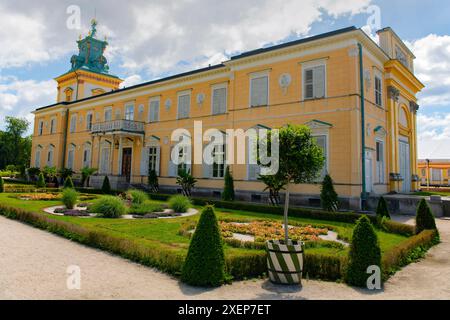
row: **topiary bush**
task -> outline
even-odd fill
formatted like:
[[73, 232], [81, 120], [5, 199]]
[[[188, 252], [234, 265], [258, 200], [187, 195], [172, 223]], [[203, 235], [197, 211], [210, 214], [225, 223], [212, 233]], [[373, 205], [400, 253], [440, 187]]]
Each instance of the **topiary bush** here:
[[224, 190], [222, 196], [222, 200], [225, 201], [234, 201], [235, 199], [234, 180], [229, 166], [227, 166], [224, 179], [225, 180], [224, 185]]
[[129, 214], [134, 215], [145, 215], [151, 213], [159, 212], [163, 212], [164, 210], [163, 205], [153, 203], [148, 201], [137, 205], [133, 205], [128, 211]]
[[420, 234], [422, 231], [427, 230], [437, 230], [436, 224], [435, 222], [435, 218], [428, 204], [425, 199], [422, 199], [419, 204], [417, 208], [416, 223], [416, 234]]
[[338, 211], [339, 207], [339, 202], [338, 195], [335, 190], [334, 188], [333, 181], [330, 175], [326, 175], [322, 183], [321, 190], [321, 196], [320, 194], [321, 201], [321, 205], [323, 209], [329, 212], [334, 212]]
[[192, 204], [190, 200], [186, 197], [181, 195], [177, 195], [169, 199], [169, 208], [173, 210], [177, 213], [184, 213], [188, 211], [188, 209], [192, 207]]
[[140, 190], [136, 190], [134, 189], [132, 190], [128, 190], [127, 193], [127, 198], [130, 199], [132, 204], [134, 205], [138, 205], [142, 204], [146, 201], [149, 200], [148, 194]]
[[213, 206], [208, 206], [204, 208], [195, 232], [191, 241], [186, 259], [182, 269], [181, 281], [190, 285], [204, 287], [217, 287], [223, 284], [226, 280], [224, 248], [218, 223]]
[[376, 215], [380, 222], [383, 218], [389, 219], [390, 220], [391, 218], [386, 200], [385, 201], [384, 197], [380, 197], [376, 211]]
[[68, 188], [73, 189], [75, 188], [72, 178], [69, 176], [65, 179], [64, 183], [63, 188]]
[[74, 209], [75, 206], [78, 199], [79, 194], [72, 188], [65, 188], [62, 193], [62, 201], [68, 210], [69, 209]]
[[156, 193], [159, 191], [159, 187], [158, 176], [156, 171], [152, 169], [149, 170], [148, 179], [148, 185], [151, 193]]
[[117, 197], [111, 196], [103, 196], [94, 202], [92, 206], [89, 207], [89, 212], [98, 214], [102, 217], [107, 218], [118, 218], [127, 213], [127, 209], [125, 205], [122, 200]]
[[104, 176], [106, 177], [104, 178], [101, 190], [102, 190], [103, 194], [111, 194], [111, 187], [110, 182], [108, 176]]
[[41, 172], [38, 177], [38, 182], [37, 180], [36, 187], [39, 188], [45, 188], [46, 186], [44, 175], [42, 172]]
[[3, 193], [4, 191], [4, 181], [2, 177], [0, 175], [0, 193]]
[[367, 272], [368, 267], [375, 265], [381, 267], [381, 251], [377, 235], [367, 216], [363, 216], [358, 220], [354, 229], [351, 244], [348, 261], [348, 265], [346, 275], [346, 282], [350, 285], [361, 287], [367, 287], [367, 280], [369, 276]]

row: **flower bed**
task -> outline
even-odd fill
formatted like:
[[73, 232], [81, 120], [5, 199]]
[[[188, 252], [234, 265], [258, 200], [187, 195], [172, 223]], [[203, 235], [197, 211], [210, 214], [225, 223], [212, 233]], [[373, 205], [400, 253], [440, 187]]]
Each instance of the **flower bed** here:
[[[284, 229], [282, 223], [273, 221], [255, 221], [248, 223], [240, 223], [219, 221], [222, 232], [223, 238], [232, 238], [234, 233], [253, 236], [255, 242], [264, 242], [268, 240], [281, 239], [284, 237]], [[300, 227], [296, 226], [289, 227], [289, 238], [296, 241], [320, 241], [319, 235], [327, 235], [329, 230], [324, 228], [318, 228], [311, 226]]]
[[60, 195], [59, 194], [47, 193], [31, 193], [29, 194], [23, 194], [17, 197], [18, 198], [22, 200], [35, 201], [51, 201], [60, 199]]

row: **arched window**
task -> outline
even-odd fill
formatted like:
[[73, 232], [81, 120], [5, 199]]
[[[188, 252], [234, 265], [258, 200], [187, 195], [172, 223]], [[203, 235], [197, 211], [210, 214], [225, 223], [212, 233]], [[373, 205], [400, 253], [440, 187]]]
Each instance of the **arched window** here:
[[42, 146], [38, 145], [40, 146], [37, 146], [35, 153], [35, 166], [36, 168], [40, 168], [41, 166], [41, 160]]
[[86, 142], [84, 145], [83, 154], [83, 168], [87, 168], [86, 167], [90, 168], [91, 164], [92, 145], [90, 142]]
[[53, 167], [54, 151], [54, 145], [50, 144], [52, 145], [49, 145], [49, 147], [47, 155], [47, 166], [49, 167]]
[[67, 168], [72, 169], [74, 172], [74, 168], [75, 154], [76, 146], [74, 144], [70, 144], [68, 152], [67, 163]]

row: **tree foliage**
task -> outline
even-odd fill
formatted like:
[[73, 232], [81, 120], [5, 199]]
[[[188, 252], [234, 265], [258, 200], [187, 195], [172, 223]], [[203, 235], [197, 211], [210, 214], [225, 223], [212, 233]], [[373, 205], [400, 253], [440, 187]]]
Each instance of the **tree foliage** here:
[[384, 197], [380, 197], [376, 211], [377, 218], [378, 218], [380, 222], [383, 218], [390, 220], [391, 219], [387, 203]]
[[335, 190], [333, 181], [330, 175], [326, 175], [322, 183], [321, 192], [321, 205], [324, 210], [331, 212], [335, 212], [339, 210], [339, 202], [338, 195]]
[[27, 132], [30, 124], [27, 120], [19, 118], [9, 117], [5, 117], [5, 131], [0, 131], [0, 170], [2, 170], [8, 165], [14, 165], [18, 168], [25, 168], [22, 171], [29, 167], [31, 156], [31, 136], [24, 136]]
[[197, 182], [197, 181], [191, 174], [189, 170], [188, 171], [184, 170], [179, 170], [178, 176], [176, 180], [176, 182], [180, 187], [181, 185], [182, 191], [184, 196], [189, 197], [192, 195], [192, 190]]
[[227, 166], [224, 179], [224, 190], [222, 194], [222, 200], [227, 201], [234, 201], [235, 199], [234, 180], [234, 179], [229, 166]]
[[159, 185], [157, 173], [155, 170], [151, 169], [149, 170], [148, 179], [148, 186], [150, 190], [150, 192], [154, 193], [158, 193], [159, 191]]
[[425, 230], [437, 230], [435, 219], [435, 218], [428, 204], [425, 199], [422, 199], [419, 204], [417, 208], [416, 221], [416, 233], [418, 234]]

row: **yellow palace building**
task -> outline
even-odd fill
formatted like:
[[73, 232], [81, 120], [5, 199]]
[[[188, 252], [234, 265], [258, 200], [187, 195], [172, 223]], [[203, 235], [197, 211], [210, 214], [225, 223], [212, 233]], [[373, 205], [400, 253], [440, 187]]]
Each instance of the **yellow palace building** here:
[[426, 159], [424, 160], [419, 160], [418, 164], [420, 177], [422, 186], [443, 187], [450, 187], [450, 159]]
[[[314, 136], [326, 155], [326, 163], [322, 174], [329, 173], [333, 178], [344, 207], [359, 208], [364, 197], [392, 192], [410, 192], [418, 189], [416, 122], [418, 108], [416, 95], [424, 86], [414, 75], [414, 55], [390, 27], [379, 31], [379, 46], [359, 28], [351, 27], [275, 46], [243, 53], [217, 65], [120, 89], [121, 79], [110, 74], [104, 54], [108, 42], [97, 39], [95, 21], [88, 37], [78, 40], [79, 54], [72, 57], [70, 71], [56, 78], [58, 92], [56, 104], [39, 108], [34, 111], [35, 119], [31, 166], [42, 168], [46, 166], [70, 168], [79, 174], [83, 167], [98, 168], [98, 174], [90, 180], [93, 187], [101, 186], [104, 176], [108, 176], [113, 187], [122, 189], [146, 184], [149, 168], [157, 171], [162, 192], [177, 192], [176, 175], [181, 166], [174, 165], [170, 156], [173, 145], [171, 134], [176, 128], [184, 128], [192, 132], [196, 121], [202, 121], [203, 130], [214, 128], [224, 132], [228, 129], [279, 128], [287, 124], [305, 124], [311, 128]], [[254, 165], [235, 164], [230, 166], [234, 176], [237, 199], [248, 201], [265, 201], [264, 185], [257, 180], [260, 168]], [[218, 160], [213, 166], [184, 164], [198, 180], [195, 190], [196, 195], [218, 197], [224, 186], [224, 165]], [[293, 204], [314, 205], [317, 201], [321, 187], [319, 183], [294, 186]], [[215, 160], [224, 157], [225, 145], [214, 149]]]

